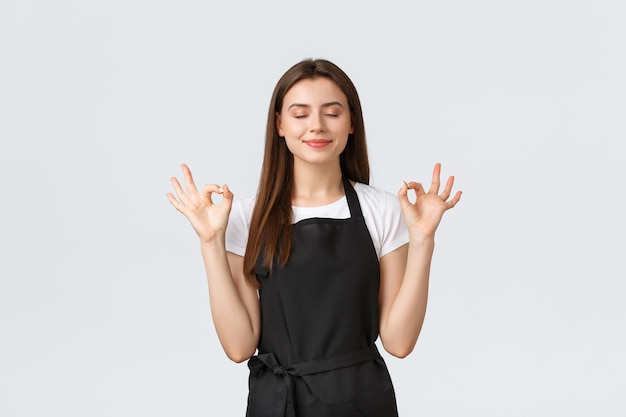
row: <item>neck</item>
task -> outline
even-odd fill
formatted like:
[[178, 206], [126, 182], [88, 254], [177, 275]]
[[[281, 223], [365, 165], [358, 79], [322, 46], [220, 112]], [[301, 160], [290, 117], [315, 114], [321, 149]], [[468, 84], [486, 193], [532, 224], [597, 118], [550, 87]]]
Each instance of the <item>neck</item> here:
[[296, 206], [317, 206], [331, 203], [339, 199], [345, 195], [342, 182], [342, 175], [338, 160], [337, 163], [330, 166], [324, 166], [309, 164], [294, 164], [294, 178], [292, 200], [292, 204]]

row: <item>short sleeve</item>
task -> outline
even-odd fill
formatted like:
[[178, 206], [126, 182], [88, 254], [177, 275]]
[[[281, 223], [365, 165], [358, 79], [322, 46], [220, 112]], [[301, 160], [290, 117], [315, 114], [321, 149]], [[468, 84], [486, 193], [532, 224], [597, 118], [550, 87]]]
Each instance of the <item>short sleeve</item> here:
[[398, 198], [394, 195], [384, 190], [371, 186], [360, 183], [356, 183], [355, 187], [361, 206], [364, 217], [377, 255], [379, 259], [385, 255], [397, 249], [408, 242], [408, 233]]
[[232, 206], [226, 231], [226, 250], [237, 255], [244, 256], [245, 254], [249, 232], [250, 219], [254, 203], [254, 199], [245, 199], [241, 200], [235, 200]]
[[385, 193], [385, 206], [382, 213], [383, 227], [383, 234], [381, 242], [380, 254], [380, 258], [389, 253], [397, 249], [403, 245], [409, 242], [408, 232], [399, 201], [395, 196], [389, 193]]

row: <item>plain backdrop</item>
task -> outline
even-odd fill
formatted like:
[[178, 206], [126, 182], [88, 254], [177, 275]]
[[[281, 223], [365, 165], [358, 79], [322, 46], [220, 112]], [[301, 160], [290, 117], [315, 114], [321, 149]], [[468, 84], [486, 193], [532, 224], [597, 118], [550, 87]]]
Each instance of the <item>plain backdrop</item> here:
[[334, 61], [352, 77], [363, 102], [372, 169], [372, 184], [395, 193], [404, 179], [428, 182], [434, 162], [443, 163], [443, 175], [455, 175], [464, 198], [445, 216], [438, 232], [427, 318], [415, 351], [403, 361], [385, 354], [396, 389], [401, 416], [626, 416], [626, 284], [624, 196], [626, 173], [626, 8], [622, 1], [327, 1], [281, 1], [1, 0], [0, 7], [0, 416], [243, 416], [246, 407], [247, 365], [231, 363], [220, 348], [210, 316], [206, 282], [197, 239], [186, 219], [172, 208], [165, 196], [182, 162], [189, 164], [198, 183], [228, 183], [237, 197], [254, 196], [261, 162], [267, 109], [272, 89], [282, 73], [302, 58], [321, 57]]

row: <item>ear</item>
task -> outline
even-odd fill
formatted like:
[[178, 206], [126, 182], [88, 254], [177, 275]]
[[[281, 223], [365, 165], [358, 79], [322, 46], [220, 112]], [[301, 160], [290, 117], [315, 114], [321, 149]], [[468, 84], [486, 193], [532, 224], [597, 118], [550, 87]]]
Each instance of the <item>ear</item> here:
[[351, 125], [349, 132], [349, 134], [353, 134], [354, 132], [354, 127]]
[[284, 136], [283, 131], [281, 125], [282, 122], [280, 114], [277, 111], [275, 115], [276, 124], [276, 128], [279, 136], [282, 137]]

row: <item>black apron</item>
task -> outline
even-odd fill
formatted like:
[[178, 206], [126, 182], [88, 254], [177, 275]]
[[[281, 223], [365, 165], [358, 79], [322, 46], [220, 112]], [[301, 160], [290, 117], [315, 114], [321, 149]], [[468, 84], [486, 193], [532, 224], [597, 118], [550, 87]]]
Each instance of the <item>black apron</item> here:
[[345, 177], [343, 182], [351, 217], [347, 219], [310, 218], [292, 225], [292, 251], [288, 263], [281, 267], [275, 264], [271, 274], [257, 262], [256, 274], [260, 283], [261, 333], [257, 355], [249, 360], [250, 375], [247, 417], [397, 417], [397, 411], [394, 390], [386, 367], [374, 343], [378, 336], [379, 262], [354, 189]]

